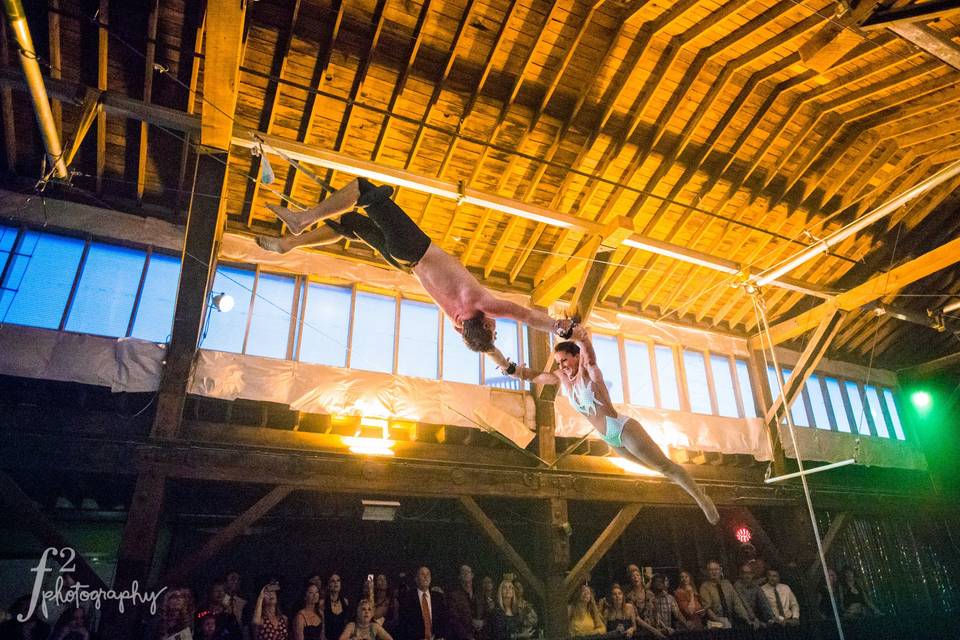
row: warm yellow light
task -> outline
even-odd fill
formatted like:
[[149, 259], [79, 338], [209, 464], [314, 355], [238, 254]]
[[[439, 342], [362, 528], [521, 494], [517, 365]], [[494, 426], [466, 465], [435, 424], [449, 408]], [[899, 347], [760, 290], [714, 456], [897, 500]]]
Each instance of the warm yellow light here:
[[351, 452], [362, 455], [389, 456], [395, 455], [392, 449], [396, 441], [386, 439], [374, 438], [351, 437], [345, 436], [342, 439]]
[[629, 473], [640, 475], [657, 477], [663, 475], [659, 473], [632, 461], [616, 456], [611, 456], [606, 459], [616, 466]]
[[367, 427], [373, 427], [385, 429], [388, 428], [388, 420], [384, 418], [369, 417], [365, 416], [360, 419], [360, 425]]

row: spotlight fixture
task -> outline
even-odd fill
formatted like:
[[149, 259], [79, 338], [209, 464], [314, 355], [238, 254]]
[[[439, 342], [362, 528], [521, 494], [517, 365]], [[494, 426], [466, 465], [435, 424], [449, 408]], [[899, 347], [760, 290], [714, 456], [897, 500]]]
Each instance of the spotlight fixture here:
[[233, 297], [223, 291], [213, 296], [211, 302], [212, 306], [221, 312], [225, 313], [230, 311], [234, 308], [235, 302]]

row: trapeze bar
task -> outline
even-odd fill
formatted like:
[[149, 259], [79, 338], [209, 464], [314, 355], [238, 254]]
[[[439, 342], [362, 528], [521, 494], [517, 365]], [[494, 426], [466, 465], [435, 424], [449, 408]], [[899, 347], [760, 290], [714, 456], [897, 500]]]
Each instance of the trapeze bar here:
[[770, 484], [790, 479], [804, 476], [845, 466], [856, 463], [855, 458], [849, 459], [812, 468], [772, 478], [765, 479], [765, 484]]

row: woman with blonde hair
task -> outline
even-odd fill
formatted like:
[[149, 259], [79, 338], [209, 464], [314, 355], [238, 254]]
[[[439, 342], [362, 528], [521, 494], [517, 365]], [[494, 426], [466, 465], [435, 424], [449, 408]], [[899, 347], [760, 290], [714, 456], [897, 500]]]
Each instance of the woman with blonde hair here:
[[606, 632], [606, 624], [598, 606], [592, 588], [587, 584], [583, 584], [578, 591], [575, 598], [568, 607], [568, 633], [572, 636], [585, 636], [602, 634]]
[[490, 629], [490, 640], [510, 640], [521, 637], [523, 621], [520, 609], [520, 604], [516, 596], [515, 587], [511, 579], [504, 578], [501, 582], [496, 592], [496, 608], [493, 614]]
[[372, 600], [366, 599], [362, 599], [357, 608], [356, 621], [347, 623], [338, 640], [393, 640], [390, 634], [379, 624], [373, 620], [374, 604]]

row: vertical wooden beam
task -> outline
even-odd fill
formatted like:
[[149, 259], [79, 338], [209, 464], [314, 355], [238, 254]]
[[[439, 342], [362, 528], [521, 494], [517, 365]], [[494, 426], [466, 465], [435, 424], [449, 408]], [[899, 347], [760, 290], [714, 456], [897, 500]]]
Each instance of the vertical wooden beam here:
[[171, 585], [179, 584], [189, 576], [194, 570], [213, 557], [227, 545], [260, 519], [266, 515], [292, 492], [292, 487], [286, 486], [277, 486], [204, 543], [202, 547], [190, 555], [177, 566], [166, 574], [161, 583]]
[[104, 582], [70, 541], [65, 538], [58, 529], [43, 513], [29, 496], [6, 473], [0, 472], [0, 504], [5, 505], [7, 514], [16, 514], [17, 523], [31, 531], [39, 542], [45, 546], [59, 550], [66, 548], [77, 550], [75, 579], [94, 588], [107, 588]]
[[[191, 200], [186, 227], [186, 234], [181, 262], [181, 270], [172, 331], [157, 397], [157, 409], [151, 434], [158, 438], [175, 438], [179, 430], [187, 386], [208, 301], [207, 296], [216, 254], [215, 250], [221, 230], [222, 205], [227, 181], [227, 153], [201, 153], [197, 155]], [[219, 194], [218, 198], [209, 195]]]
[[233, 129], [233, 116], [235, 111], [239, 85], [240, 66], [242, 55], [243, 27], [247, 3], [243, 0], [207, 2], [203, 91], [203, 106], [201, 112], [201, 145], [228, 151]]
[[[60, 26], [60, 0], [50, 0], [48, 12], [48, 29], [50, 69], [50, 77], [54, 79], [61, 79], [62, 57]], [[51, 109], [57, 132], [63, 139], [62, 114], [62, 103], [56, 99], [51, 99]]]
[[[535, 419], [537, 431], [538, 455], [541, 459], [551, 463], [557, 458], [555, 434], [556, 418], [554, 402], [556, 391], [555, 385], [532, 385], [532, 393], [535, 404]], [[539, 371], [548, 369], [552, 362], [552, 356], [549, 334], [529, 328], [529, 361], [531, 368]]]
[[567, 599], [571, 597], [576, 589], [584, 582], [586, 577], [626, 530], [642, 509], [642, 504], [632, 503], [624, 506], [617, 514], [576, 564], [564, 580], [564, 589]]
[[[12, 94], [12, 90], [8, 85], [4, 85], [0, 92], [0, 100], [2, 100], [2, 115], [3, 119], [7, 170], [11, 173], [15, 173], [16, 167], [17, 152]], [[7, 29], [3, 27], [0, 31], [0, 60], [5, 68], [10, 67]]]
[[542, 547], [545, 556], [546, 576], [544, 583], [544, 629], [546, 637], [559, 638], [568, 636], [567, 601], [564, 580], [570, 561], [570, 527], [567, 500], [560, 498], [551, 498], [544, 504], [546, 511], [541, 539], [544, 543]]
[[[109, 9], [109, 0], [99, 0], [98, 11], [98, 38], [97, 87], [101, 92], [107, 90], [108, 81]], [[105, 167], [107, 124], [105, 111], [101, 109], [97, 116], [96, 167], [96, 193], [102, 193], [102, 184]]]
[[526, 562], [509, 543], [493, 522], [483, 511], [471, 496], [460, 496], [460, 503], [465, 512], [484, 532], [524, 579], [541, 599], [545, 597], [543, 582], [530, 568]]
[[[773, 397], [768, 382], [767, 374], [763, 352], [755, 349], [751, 349], [748, 361], [748, 369], [752, 379], [751, 383], [755, 394], [759, 394], [761, 412], [766, 412], [773, 404]], [[772, 470], [774, 475], [783, 475], [786, 471], [786, 461], [779, 430], [776, 425], [772, 428], [766, 422], [766, 429], [772, 452]]]
[[[152, 98], [152, 87], [154, 71], [159, 4], [159, 0], [153, 0], [148, 19], [145, 50], [143, 102], [150, 105]], [[137, 202], [142, 203], [145, 186], [149, 124], [143, 120], [140, 125], [136, 187], [137, 191]]]
[[[121, 540], [115, 576], [112, 587], [117, 591], [130, 589], [135, 581], [141, 594], [145, 589], [151, 567], [165, 495], [166, 476], [161, 470], [153, 466], [145, 465], [140, 468]], [[141, 610], [136, 608], [132, 611], [128, 607], [123, 614], [114, 606], [104, 608], [100, 631], [103, 638], [132, 638], [138, 628]]]

